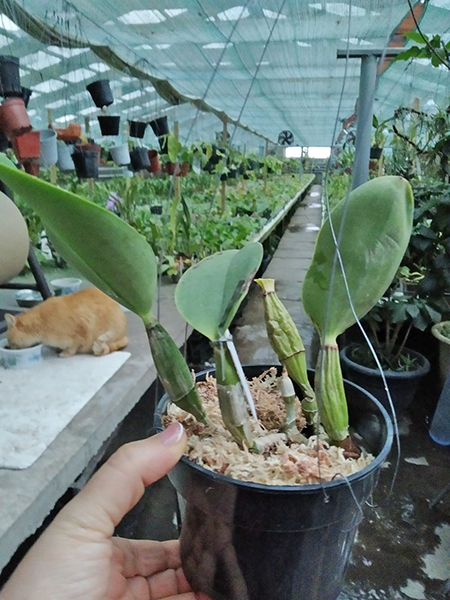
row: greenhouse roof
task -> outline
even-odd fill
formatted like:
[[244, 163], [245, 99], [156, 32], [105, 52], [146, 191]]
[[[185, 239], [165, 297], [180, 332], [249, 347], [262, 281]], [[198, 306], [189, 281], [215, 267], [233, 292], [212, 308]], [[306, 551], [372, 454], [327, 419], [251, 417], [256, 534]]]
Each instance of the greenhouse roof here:
[[[218, 118], [238, 121], [248, 129], [274, 140], [284, 128], [293, 131], [296, 145], [317, 146], [331, 144], [341, 93], [343, 89], [339, 117], [342, 122], [354, 113], [358, 94], [360, 59], [337, 60], [337, 49], [384, 48], [387, 44], [405, 46], [406, 40], [398, 34], [414, 28], [406, 0], [348, 0], [337, 2], [306, 0], [184, 0], [163, 3], [155, 0], [79, 0], [75, 3], [62, 0], [0, 0], [0, 46], [2, 53], [20, 56], [22, 84], [35, 90], [28, 109], [35, 127], [44, 127], [47, 121], [47, 110], [51, 108], [54, 122], [60, 126], [75, 119], [92, 118], [93, 127], [98, 112], [84, 87], [98, 78], [110, 78], [116, 100], [109, 113], [147, 120], [165, 113], [180, 122], [181, 140], [212, 139], [222, 126]], [[393, 63], [379, 76], [374, 109], [379, 116], [390, 116], [398, 106], [411, 105], [416, 96], [424, 107], [431, 99], [443, 107], [449, 103], [450, 81], [446, 67], [432, 68], [427, 60]], [[423, 33], [450, 37], [450, 0], [412, 2]], [[238, 129], [235, 141], [264, 145], [244, 129]]]

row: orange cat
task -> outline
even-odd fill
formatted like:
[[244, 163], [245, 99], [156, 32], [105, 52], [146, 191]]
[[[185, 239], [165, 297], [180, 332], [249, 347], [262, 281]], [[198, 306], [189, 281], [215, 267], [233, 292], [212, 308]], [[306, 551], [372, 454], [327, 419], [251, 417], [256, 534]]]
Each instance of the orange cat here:
[[79, 353], [92, 353], [100, 357], [127, 346], [127, 322], [125, 314], [118, 303], [96, 288], [88, 288], [69, 295], [49, 298], [39, 305], [17, 317], [6, 313], [8, 343], [11, 348], [26, 348], [41, 343], [60, 349], [60, 357], [69, 357]]

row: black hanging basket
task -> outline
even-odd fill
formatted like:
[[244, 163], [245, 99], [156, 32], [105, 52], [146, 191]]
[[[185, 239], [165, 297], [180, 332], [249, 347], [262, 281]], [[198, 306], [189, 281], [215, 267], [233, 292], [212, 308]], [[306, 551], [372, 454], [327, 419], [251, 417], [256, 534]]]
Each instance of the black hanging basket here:
[[4, 97], [22, 97], [22, 88], [20, 83], [19, 62], [19, 57], [9, 56], [0, 56], [0, 95]]
[[147, 125], [147, 123], [138, 121], [129, 121], [129, 125], [130, 131], [129, 133], [130, 137], [142, 139], [144, 136]]
[[104, 80], [97, 80], [86, 86], [86, 88], [90, 94], [95, 104], [98, 108], [102, 108], [112, 105], [114, 101], [111, 88], [109, 79]]
[[130, 152], [131, 164], [134, 171], [139, 171], [148, 168], [150, 165], [150, 160], [148, 154], [148, 149], [144, 147], [140, 147], [134, 149]]
[[120, 120], [120, 116], [98, 116], [98, 119], [102, 135], [106, 136], [109, 135], [114, 136], [119, 134]]
[[158, 138], [169, 133], [168, 120], [167, 116], [164, 116], [151, 121], [149, 123], [154, 133]]
[[381, 157], [383, 150], [383, 148], [377, 147], [371, 147], [370, 154], [370, 159], [375, 160], [379, 160]]
[[81, 179], [91, 178], [98, 179], [98, 153], [94, 150], [86, 150], [82, 151], [76, 149], [72, 155], [72, 158], [74, 163], [77, 176]]
[[33, 93], [31, 89], [21, 86], [22, 93], [22, 97], [26, 108], [28, 107], [29, 101], [32, 94]]

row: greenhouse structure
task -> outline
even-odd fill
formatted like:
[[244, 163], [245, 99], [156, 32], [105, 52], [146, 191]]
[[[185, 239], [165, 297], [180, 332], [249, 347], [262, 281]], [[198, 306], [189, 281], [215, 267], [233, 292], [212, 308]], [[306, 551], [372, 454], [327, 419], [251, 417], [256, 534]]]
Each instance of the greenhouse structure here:
[[450, 0], [128, 0], [0, 0], [0, 600], [447, 600], [450, 595]]

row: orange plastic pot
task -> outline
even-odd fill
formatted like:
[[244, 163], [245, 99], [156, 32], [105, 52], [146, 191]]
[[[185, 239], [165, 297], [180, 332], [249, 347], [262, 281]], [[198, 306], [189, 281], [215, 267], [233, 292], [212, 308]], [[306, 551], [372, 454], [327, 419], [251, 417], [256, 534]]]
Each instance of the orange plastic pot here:
[[40, 132], [32, 130], [19, 136], [14, 137], [12, 141], [14, 152], [19, 162], [32, 159], [38, 159], [40, 156]]
[[0, 108], [0, 127], [5, 134], [10, 138], [20, 135], [31, 130], [32, 126], [23, 99], [17, 97], [5, 98]]
[[29, 160], [31, 161], [24, 161], [23, 165], [25, 172], [31, 175], [38, 177], [40, 171], [40, 167], [39, 163], [33, 160]]
[[186, 162], [185, 162], [181, 164], [181, 171], [180, 169], [181, 176], [185, 177], [186, 176], [189, 174], [190, 170], [190, 163]]
[[62, 141], [69, 142], [75, 142], [79, 140], [81, 136], [81, 125], [73, 123], [68, 126], [67, 128], [63, 129], [55, 129], [57, 135], [57, 139]]
[[149, 150], [148, 153], [149, 158], [150, 162], [150, 167], [148, 168], [148, 172], [157, 174], [161, 172], [161, 166], [158, 152], [155, 150]]
[[179, 175], [180, 171], [178, 163], [168, 162], [165, 165], [165, 172], [169, 174], [170, 175], [175, 175], [173, 174]]

